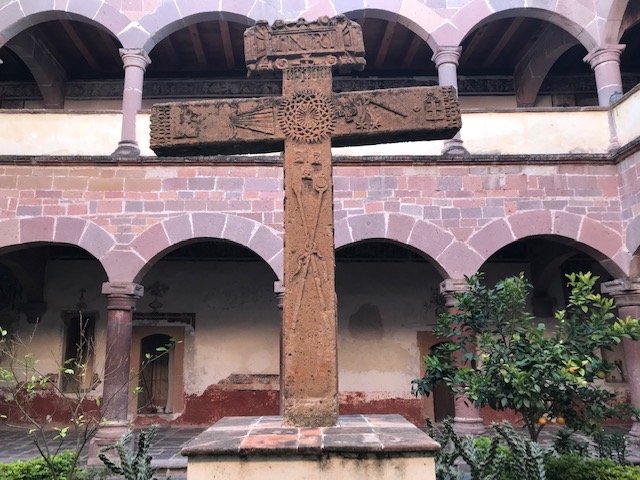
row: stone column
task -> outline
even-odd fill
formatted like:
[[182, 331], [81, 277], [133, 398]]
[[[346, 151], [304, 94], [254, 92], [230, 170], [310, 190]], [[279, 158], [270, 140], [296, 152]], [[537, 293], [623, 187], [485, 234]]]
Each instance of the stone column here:
[[138, 299], [142, 296], [144, 291], [142, 286], [134, 283], [104, 282], [102, 288], [102, 293], [107, 296], [107, 326], [105, 368], [104, 373], [102, 401], [102, 425], [91, 442], [89, 452], [89, 465], [102, 465], [97, 456], [101, 447], [117, 441], [127, 428], [130, 385], [130, 358], [132, 335], [132, 325], [133, 313]]
[[[454, 407], [455, 411], [454, 422], [454, 429], [458, 434], [481, 435], [486, 431], [481, 417], [480, 410], [464, 396], [456, 395]], [[445, 279], [440, 285], [440, 292], [445, 301], [445, 307], [449, 313], [455, 313], [457, 308], [454, 297], [454, 293], [463, 292], [468, 288], [467, 284], [464, 279]]]
[[[640, 318], [640, 277], [626, 278], [618, 279], [608, 282], [602, 284], [602, 292], [613, 297], [618, 308], [618, 315], [622, 318], [629, 316], [636, 319]], [[631, 402], [632, 406], [636, 408], [640, 408], [640, 341], [627, 339], [623, 339], [624, 358], [627, 372], [627, 380], [630, 392]], [[634, 421], [629, 435], [631, 436], [635, 443], [640, 443], [640, 422]]]
[[141, 109], [144, 74], [147, 67], [151, 62], [146, 52], [141, 49], [129, 49], [121, 48], [120, 54], [124, 64], [124, 83], [122, 113], [122, 122], [121, 139], [116, 150], [111, 154], [114, 156], [137, 156], [141, 153], [138, 145], [136, 133], [136, 119], [138, 111]]
[[594, 71], [597, 87], [599, 106], [609, 106], [613, 95], [618, 96], [623, 94], [622, 81], [620, 67], [620, 56], [626, 45], [607, 45], [591, 50], [583, 60], [588, 63]]
[[[438, 71], [439, 86], [453, 86], [458, 92], [457, 69], [459, 62], [462, 46], [443, 46], [431, 57], [434, 62]], [[442, 153], [446, 154], [461, 155], [469, 154], [464, 145], [459, 131], [451, 140], [445, 140]]]

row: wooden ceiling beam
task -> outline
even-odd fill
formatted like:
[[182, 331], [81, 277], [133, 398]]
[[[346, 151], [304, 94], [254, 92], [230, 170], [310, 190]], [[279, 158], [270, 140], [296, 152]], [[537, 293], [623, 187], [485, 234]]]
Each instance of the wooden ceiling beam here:
[[487, 25], [481, 27], [476, 31], [468, 45], [462, 49], [461, 57], [459, 63], [461, 65], [464, 63], [473, 55], [480, 45], [487, 31]]
[[520, 28], [522, 24], [525, 19], [524, 17], [520, 17], [512, 20], [509, 26], [503, 33], [499, 40], [489, 55], [485, 59], [482, 64], [482, 67], [489, 67], [492, 65], [512, 39], [515, 34]]
[[192, 41], [198, 64], [202, 66], [207, 66], [207, 60], [205, 55], [204, 50], [199, 31], [198, 30], [197, 25], [191, 25], [187, 27]]
[[[406, 52], [401, 65], [403, 69], [409, 68], [412, 64], [416, 55], [418, 50], [423, 42], [419, 36], [414, 34], [411, 42]], [[428, 59], [424, 59], [425, 66]]]
[[223, 48], [227, 68], [231, 70], [231, 69], [235, 68], [235, 60], [229, 27], [228, 22], [220, 19], [219, 25], [220, 29], [221, 41]]
[[78, 34], [70, 21], [66, 20], [60, 20], [63, 28], [71, 40], [74, 45], [78, 50], [84, 58], [88, 65], [93, 69], [97, 71], [102, 70], [97, 62], [83, 41]]
[[[104, 45], [106, 46], [110, 45], [114, 43], [113, 38], [104, 31], [99, 28], [97, 30], [101, 40]], [[108, 52], [114, 61], [116, 65], [122, 65], [122, 60], [119, 53], [119, 50], [116, 45], [116, 49], [108, 48]]]
[[396, 27], [397, 26], [397, 22], [388, 21], [386, 26], [385, 31], [380, 44], [376, 58], [374, 62], [374, 68], [380, 69], [383, 65], [388, 53], [391, 43], [392, 38]]
[[170, 35], [162, 42], [162, 47], [168, 58], [171, 67], [178, 66], [179, 64], [179, 59], [173, 42]]

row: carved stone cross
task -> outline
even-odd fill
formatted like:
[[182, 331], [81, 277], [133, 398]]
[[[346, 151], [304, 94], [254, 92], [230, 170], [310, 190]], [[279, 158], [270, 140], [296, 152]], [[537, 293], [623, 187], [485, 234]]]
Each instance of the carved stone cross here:
[[201, 101], [154, 105], [151, 117], [151, 147], [159, 155], [207, 155], [225, 153], [257, 153], [284, 149], [284, 278], [285, 290], [281, 350], [281, 407], [285, 424], [297, 426], [329, 426], [337, 424], [338, 410], [335, 271], [333, 228], [333, 205], [331, 147], [415, 140], [450, 138], [460, 129], [461, 121], [455, 91], [450, 87], [421, 87], [333, 94], [332, 89], [332, 69], [362, 69], [364, 65], [364, 45], [360, 26], [343, 16], [321, 17], [316, 21], [276, 22], [271, 26], [261, 21], [245, 32], [245, 55], [249, 73], [282, 70], [283, 95], [279, 97]]

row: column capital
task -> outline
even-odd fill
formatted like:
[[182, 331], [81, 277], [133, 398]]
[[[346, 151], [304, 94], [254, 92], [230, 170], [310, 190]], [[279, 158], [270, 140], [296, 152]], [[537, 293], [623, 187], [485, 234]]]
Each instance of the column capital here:
[[458, 67], [459, 61], [461, 55], [462, 47], [458, 45], [459, 46], [440, 46], [437, 51], [433, 53], [432, 60], [438, 69], [442, 64], [450, 63]]
[[125, 68], [132, 66], [138, 67], [144, 71], [151, 61], [146, 51], [142, 49], [136, 48], [120, 48], [119, 53], [123, 61], [124, 67]]
[[144, 286], [135, 283], [125, 282], [104, 282], [102, 286], [102, 293], [107, 296], [107, 310], [124, 310], [129, 311], [134, 310], [137, 300], [144, 295]]
[[583, 61], [590, 64], [591, 68], [594, 69], [599, 65], [606, 62], [613, 62], [620, 63], [620, 55], [627, 45], [619, 44], [611, 44], [598, 47], [592, 50], [584, 57]]
[[603, 283], [601, 286], [602, 293], [612, 296], [615, 300], [617, 308], [618, 307], [640, 306], [640, 277], [624, 277]]
[[454, 294], [468, 291], [469, 287], [465, 279], [455, 279], [449, 278], [442, 281], [439, 286], [440, 290], [440, 294], [444, 297], [445, 301], [445, 307], [450, 308], [454, 307], [455, 303]]

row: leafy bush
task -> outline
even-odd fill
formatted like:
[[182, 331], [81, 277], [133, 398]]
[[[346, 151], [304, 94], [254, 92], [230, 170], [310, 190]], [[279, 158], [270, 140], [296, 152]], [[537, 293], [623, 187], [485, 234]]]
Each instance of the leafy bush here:
[[557, 457], [547, 457], [546, 464], [547, 480], [640, 480], [640, 467], [626, 466], [620, 465], [606, 459], [586, 459], [576, 454], [570, 454]]
[[[0, 478], [4, 480], [52, 480], [50, 468], [42, 457], [24, 461], [20, 460], [5, 464], [0, 464]], [[52, 460], [52, 464], [55, 468], [56, 474], [55, 480], [67, 480], [67, 475], [76, 467], [76, 454], [72, 451], [66, 451], [56, 455]], [[87, 473], [83, 471], [78, 471], [74, 478], [79, 479], [84, 479], [89, 478]]]
[[553, 422], [592, 433], [601, 427], [603, 419], [636, 414], [628, 404], [615, 404], [615, 395], [592, 381], [605, 376], [612, 366], [594, 353], [619, 343], [622, 337], [640, 339], [640, 326], [635, 319], [615, 319], [613, 300], [594, 292], [598, 277], [589, 273], [567, 274], [570, 297], [567, 306], [556, 313], [557, 329], [549, 333], [543, 323], [536, 324], [527, 309], [527, 300], [532, 288], [523, 275], [507, 278], [490, 287], [483, 284], [481, 273], [467, 278], [468, 290], [455, 295], [456, 311], [442, 314], [434, 331], [438, 337], [449, 339], [434, 348], [433, 353], [424, 357], [426, 371], [423, 378], [412, 381], [415, 395], [429, 395], [438, 383], [445, 383], [457, 395], [464, 396], [479, 407], [486, 406], [498, 410], [512, 410], [519, 415], [531, 438], [534, 442], [546, 424]]

